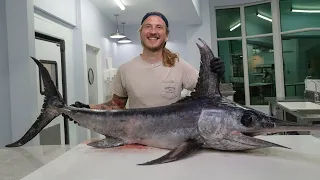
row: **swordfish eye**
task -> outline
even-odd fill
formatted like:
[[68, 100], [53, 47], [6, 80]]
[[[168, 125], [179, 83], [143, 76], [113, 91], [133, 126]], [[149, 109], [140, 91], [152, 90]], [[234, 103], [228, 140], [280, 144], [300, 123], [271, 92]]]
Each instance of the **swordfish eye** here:
[[246, 126], [244, 127], [249, 127], [253, 125], [257, 117], [252, 113], [245, 112], [241, 118], [241, 121], [242, 125]]

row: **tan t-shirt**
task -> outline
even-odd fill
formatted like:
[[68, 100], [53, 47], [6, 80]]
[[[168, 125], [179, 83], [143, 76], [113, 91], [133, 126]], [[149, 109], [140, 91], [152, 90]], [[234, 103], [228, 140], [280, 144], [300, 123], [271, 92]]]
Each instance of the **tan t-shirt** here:
[[141, 58], [141, 56], [137, 56], [132, 60], [120, 66], [115, 77], [113, 85], [113, 93], [121, 97], [128, 97], [129, 104], [129, 108], [140, 108], [167, 105], [175, 102], [179, 100], [181, 96], [181, 90], [186, 89], [192, 91], [196, 86], [199, 72], [187, 62], [180, 58], [173, 67], [165, 67], [161, 61], [155, 64], [148, 63]]

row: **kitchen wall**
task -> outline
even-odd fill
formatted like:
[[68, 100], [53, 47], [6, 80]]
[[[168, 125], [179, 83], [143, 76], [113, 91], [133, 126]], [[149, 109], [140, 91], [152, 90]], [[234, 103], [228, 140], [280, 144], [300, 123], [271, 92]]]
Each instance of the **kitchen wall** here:
[[[11, 110], [12, 139], [16, 140], [22, 136], [25, 132], [26, 128], [29, 128], [37, 117], [37, 103], [36, 78], [36, 67], [29, 57], [35, 55], [35, 53], [33, 19], [33, 0], [27, 0], [21, 1], [17, 0], [6, 0], [6, 12], [8, 47], [8, 55], [10, 90], [10, 103], [9, 103]], [[38, 139], [36, 138], [29, 143], [32, 144]]]
[[57, 0], [51, 1], [53, 0], [33, 0], [34, 5], [44, 11], [54, 16], [56, 16], [56, 18], [60, 19], [75, 26], [76, 26], [76, 4], [77, 0]]
[[67, 2], [60, 0], [56, 1], [44, 0], [33, 0], [36, 8], [41, 10], [51, 15], [55, 18], [74, 26], [74, 40], [73, 44], [74, 60], [74, 67], [72, 71], [66, 71], [70, 73], [74, 73], [74, 79], [75, 83], [74, 92], [74, 100], [77, 100], [85, 102], [87, 101], [86, 97], [86, 85], [87, 75], [85, 71], [86, 67], [85, 54], [86, 48], [85, 50], [86, 43], [100, 50], [100, 54], [99, 59], [101, 64], [100, 65], [101, 69], [107, 66], [105, 61], [106, 57], [113, 57], [115, 54], [117, 46], [115, 42], [108, 40], [108, 36], [116, 30], [116, 26], [97, 9], [90, 1], [86, 0], [71, 0]]
[[11, 141], [11, 127], [10, 94], [9, 71], [8, 53], [7, 38], [6, 12], [6, 2], [4, 1], [0, 1], [0, 85], [0, 112], [1, 116], [0, 123], [0, 148], [4, 146], [7, 143]]
[[[80, 0], [80, 10], [78, 28], [80, 28], [80, 32], [75, 36], [83, 41], [77, 40], [79, 44], [75, 44], [75, 47], [82, 46], [74, 50], [77, 52], [78, 59], [75, 59], [76, 63], [75, 79], [76, 85], [78, 88], [76, 93], [77, 97], [76, 101], [88, 103], [87, 97], [89, 92], [87, 87], [88, 85], [86, 67], [86, 45], [89, 45], [99, 49], [97, 64], [98, 63], [97, 76], [94, 80], [98, 82], [98, 103], [103, 103], [104, 99], [104, 95], [105, 87], [103, 83], [103, 69], [107, 68], [106, 61], [106, 57], [114, 57], [117, 48], [116, 43], [108, 39], [107, 39], [110, 34], [116, 31], [116, 26], [97, 9], [92, 3], [87, 0]], [[79, 139], [81, 141], [87, 138], [84, 132], [86, 129], [79, 127], [81, 136]], [[80, 54], [80, 48], [83, 52], [83, 54]]]
[[211, 22], [211, 18], [210, 9], [209, 4], [210, 6], [209, 0], [201, 0], [200, 3], [202, 24], [200, 25], [190, 26], [186, 29], [187, 43], [188, 59], [190, 59], [189, 63], [195, 67], [195, 68], [199, 69], [200, 63], [200, 55], [199, 50], [196, 45], [196, 41], [197, 43], [201, 44], [201, 42], [199, 42], [198, 38], [201, 38], [206, 41], [207, 45], [211, 48], [214, 54], [217, 54], [217, 47], [216, 43], [212, 44], [212, 37], [211, 30], [212, 26], [210, 22]]
[[[116, 25], [109, 19], [104, 16], [92, 3], [87, 0], [81, 0], [81, 27], [82, 35], [84, 50], [85, 52], [85, 45], [87, 44], [94, 47], [100, 49], [98, 64], [100, 68], [97, 72], [97, 78], [99, 78], [95, 80], [102, 82], [103, 81], [102, 77], [103, 69], [107, 67], [106, 61], [107, 57], [112, 57], [113, 59], [116, 55], [117, 49], [117, 44], [115, 40], [108, 39], [110, 35], [116, 31]], [[82, 64], [78, 63], [83, 67], [77, 67], [77, 73], [84, 75], [85, 82], [87, 79], [87, 73], [82, 71], [85, 66], [85, 61], [84, 60]], [[103, 95], [104, 87], [101, 87], [102, 83], [99, 83], [98, 88], [99, 90], [98, 95], [99, 103], [102, 103], [103, 99]], [[82, 87], [86, 87], [87, 85], [81, 78], [77, 78], [76, 82], [77, 81], [80, 86], [80, 83]], [[84, 93], [78, 96], [84, 97], [86, 96]], [[82, 89], [86, 90], [87, 88]]]
[[197, 12], [200, 17], [201, 17], [201, 6], [200, 8], [201, 4], [201, 0], [192, 0], [192, 1]]
[[[69, 2], [70, 11], [64, 11], [52, 9], [48, 9], [48, 11], [53, 12], [55, 16], [60, 17], [64, 20], [71, 24], [75, 24], [76, 26], [74, 30], [74, 40], [73, 44], [74, 54], [74, 88], [73, 97], [74, 101], [68, 103], [70, 104], [76, 101], [80, 101], [88, 104], [87, 93], [88, 93], [87, 88], [86, 55], [86, 46], [87, 44], [96, 48], [99, 49], [98, 58], [98, 67], [100, 67], [97, 71], [97, 76], [96, 81], [102, 81], [102, 74], [103, 70], [106, 66], [105, 58], [110, 57], [114, 57], [117, 47], [115, 43], [107, 39], [108, 36], [116, 30], [116, 26], [97, 9], [97, 7], [93, 6], [92, 3], [87, 0], [73, 0], [73, 2]], [[77, 127], [77, 133], [78, 143], [86, 139], [87, 139], [87, 134], [85, 129], [81, 127]], [[103, 95], [104, 87], [102, 87], [100, 82], [98, 89], [98, 98], [100, 103], [104, 102], [103, 101]], [[53, 8], [60, 8], [60, 6], [64, 6], [63, 2], [58, 2]], [[44, 5], [43, 7], [45, 10], [48, 6]], [[47, 3], [50, 5], [50, 2]]]

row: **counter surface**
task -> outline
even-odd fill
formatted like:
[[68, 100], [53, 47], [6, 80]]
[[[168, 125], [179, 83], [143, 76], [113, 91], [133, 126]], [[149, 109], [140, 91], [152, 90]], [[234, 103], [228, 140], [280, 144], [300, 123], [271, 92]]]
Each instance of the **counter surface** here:
[[[263, 139], [292, 148], [293, 149], [275, 148], [270, 148], [260, 149], [244, 153], [237, 152], [222, 152], [211, 150], [202, 150], [189, 157], [179, 161], [160, 165], [146, 166], [137, 166], [136, 164], [148, 161], [160, 157], [169, 151], [167, 150], [134, 146], [128, 149], [128, 146], [109, 149], [96, 149], [86, 145], [87, 142], [80, 144], [68, 151], [68, 147], [47, 146], [6, 149], [1, 151], [1, 162], [3, 162], [1, 168], [1, 179], [18, 179], [18, 177], [26, 176], [21, 180], [54, 180], [58, 179], [65, 180], [73, 179], [82, 180], [107, 180], [147, 179], [160, 180], [164, 179], [168, 180], [175, 179], [191, 180], [198, 179], [213, 179], [262, 180], [281, 180], [285, 179], [296, 180], [306, 179], [311, 180], [318, 180], [320, 176], [320, 140], [310, 135], [289, 136], [291, 135], [272, 135], [270, 136], [262, 136], [257, 138]], [[13, 176], [13, 172], [19, 174]]]

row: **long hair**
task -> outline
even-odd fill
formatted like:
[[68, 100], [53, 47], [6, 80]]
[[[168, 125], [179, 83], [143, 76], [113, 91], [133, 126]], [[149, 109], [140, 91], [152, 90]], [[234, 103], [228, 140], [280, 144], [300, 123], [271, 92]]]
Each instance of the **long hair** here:
[[[166, 46], [166, 42], [165, 42], [162, 49], [163, 63], [164, 66], [167, 67], [172, 67], [174, 66], [176, 61], [179, 61], [179, 56], [178, 54], [171, 51], [164, 46]], [[169, 30], [167, 26], [166, 29], [166, 34], [169, 35]], [[140, 26], [139, 30], [139, 34], [140, 32], [141, 34], [142, 26]]]

